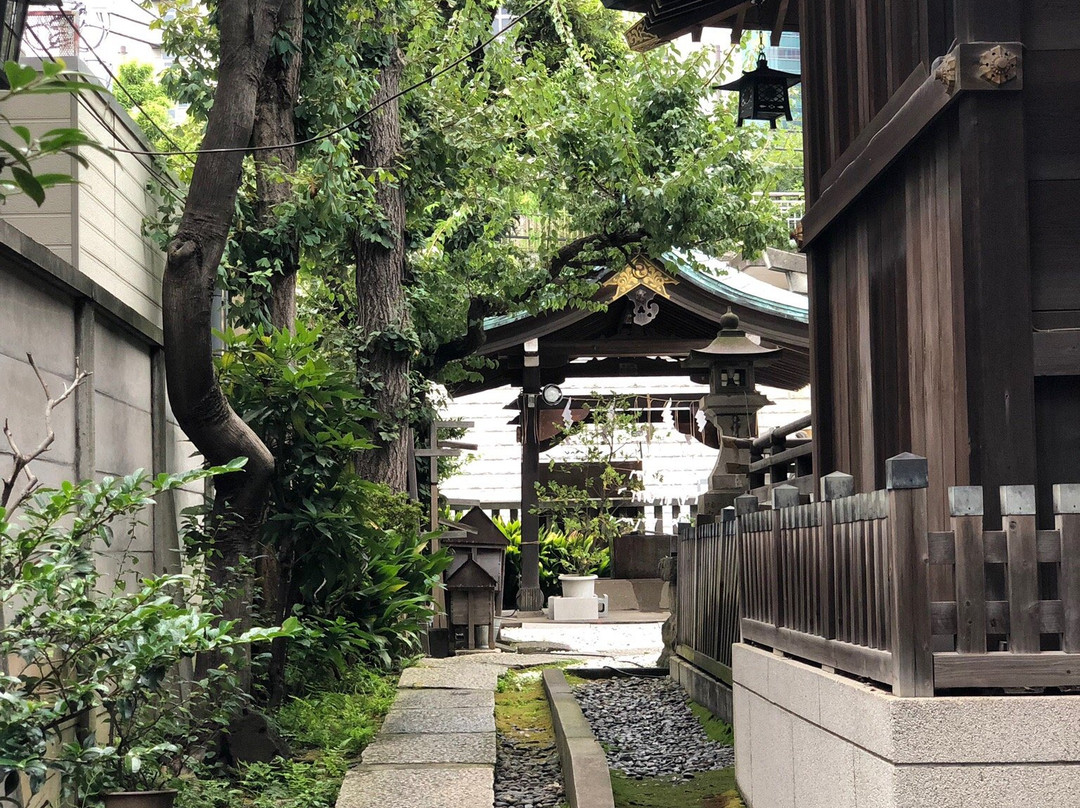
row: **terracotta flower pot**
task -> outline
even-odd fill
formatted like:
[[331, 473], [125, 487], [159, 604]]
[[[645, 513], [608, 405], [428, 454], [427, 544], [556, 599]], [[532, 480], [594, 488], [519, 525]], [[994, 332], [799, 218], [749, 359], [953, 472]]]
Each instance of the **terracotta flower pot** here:
[[176, 790], [159, 790], [157, 791], [146, 791], [116, 792], [104, 795], [104, 802], [105, 808], [172, 808], [177, 794]]

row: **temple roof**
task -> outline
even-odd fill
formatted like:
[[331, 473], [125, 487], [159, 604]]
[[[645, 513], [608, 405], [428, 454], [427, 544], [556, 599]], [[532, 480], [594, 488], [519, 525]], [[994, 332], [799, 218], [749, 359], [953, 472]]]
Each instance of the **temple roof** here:
[[537, 340], [542, 384], [561, 383], [568, 377], [668, 376], [681, 374], [677, 362], [694, 350], [704, 348], [715, 338], [723, 315], [730, 307], [738, 316], [744, 330], [767, 345], [784, 349], [777, 361], [759, 372], [758, 383], [791, 390], [803, 388], [809, 381], [809, 336], [806, 298], [739, 272], [719, 259], [693, 253], [694, 266], [689, 255], [671, 253], [661, 261], [638, 259], [619, 271], [607, 271], [593, 301], [607, 304], [601, 311], [573, 308], [539, 314], [520, 313], [486, 319], [484, 344], [476, 352], [495, 361], [498, 367], [484, 371], [484, 381], [460, 384], [453, 391], [456, 396], [507, 384], [519, 385], [526, 341]]

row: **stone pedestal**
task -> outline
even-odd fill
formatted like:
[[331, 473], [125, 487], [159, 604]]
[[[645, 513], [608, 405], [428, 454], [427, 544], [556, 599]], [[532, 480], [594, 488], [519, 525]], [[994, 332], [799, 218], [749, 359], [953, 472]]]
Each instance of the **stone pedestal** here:
[[598, 620], [602, 612], [606, 612], [606, 600], [599, 597], [567, 597], [553, 596], [548, 599], [548, 618], [557, 622], [593, 621]]

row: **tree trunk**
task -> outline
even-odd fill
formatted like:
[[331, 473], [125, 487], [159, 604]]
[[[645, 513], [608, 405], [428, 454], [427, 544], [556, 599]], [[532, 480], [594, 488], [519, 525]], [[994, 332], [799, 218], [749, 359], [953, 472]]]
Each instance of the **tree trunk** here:
[[[369, 341], [357, 354], [359, 384], [371, 394], [373, 407], [381, 416], [373, 428], [376, 448], [359, 453], [357, 460], [357, 472], [366, 479], [386, 483], [396, 491], [406, 491], [410, 450], [408, 443], [410, 348], [406, 335], [411, 334], [411, 323], [403, 287], [405, 206], [403, 190], [399, 181], [381, 182], [376, 187], [376, 199], [385, 217], [385, 236], [390, 246], [355, 235], [353, 244], [356, 263], [357, 321], [358, 334]], [[356, 153], [361, 165], [369, 167], [397, 167], [402, 150], [398, 100], [394, 100], [379, 109], [370, 119], [368, 143]], [[372, 104], [381, 103], [398, 92], [403, 64], [395, 38], [389, 40], [389, 58], [380, 75], [378, 92]]]
[[[217, 88], [202, 147], [195, 165], [180, 225], [168, 248], [162, 295], [166, 375], [169, 401], [180, 426], [209, 464], [221, 464], [237, 457], [247, 457], [247, 466], [240, 472], [217, 478], [213, 525], [215, 556], [211, 561], [210, 578], [219, 585], [237, 585], [235, 571], [242, 557], [251, 557], [262, 523], [267, 492], [273, 469], [273, 458], [265, 445], [230, 406], [215, 377], [211, 343], [211, 297], [218, 268], [231, 227], [244, 157], [243, 151], [214, 153], [205, 150], [247, 147], [251, 138], [258, 84], [277, 22], [281, 0], [221, 0], [218, 13], [221, 57]], [[249, 621], [250, 587], [242, 582], [236, 595], [223, 606], [224, 618]]]
[[[303, 0], [282, 0], [278, 29], [297, 47], [289, 53], [272, 55], [266, 62], [258, 88], [252, 141], [256, 147], [296, 142], [295, 108], [298, 96], [302, 57], [299, 48], [303, 34]], [[296, 147], [291, 147], [254, 152], [256, 183], [257, 190], [255, 212], [259, 228], [263, 230], [276, 230], [278, 226], [277, 206], [293, 197], [291, 178], [295, 173], [297, 165]], [[283, 238], [279, 233], [265, 252], [281, 260], [280, 270], [271, 277], [272, 295], [270, 309], [271, 324], [277, 329], [293, 331], [295, 327], [296, 307], [296, 276], [299, 266], [299, 237], [294, 230]]]
[[[281, 266], [271, 278], [270, 322], [276, 330], [295, 332], [296, 306], [296, 279], [299, 266], [299, 235], [295, 228], [289, 233], [276, 232], [281, 228], [278, 206], [293, 197], [291, 179], [297, 169], [297, 149], [290, 147], [254, 152], [256, 186], [255, 215], [260, 230], [275, 232], [274, 237], [263, 244], [263, 255], [279, 259]], [[282, 0], [278, 31], [296, 47], [288, 53], [271, 55], [266, 62], [258, 88], [253, 129], [253, 144], [258, 147], [296, 142], [295, 109], [298, 97], [302, 60], [300, 45], [303, 35], [303, 0]], [[287, 596], [293, 563], [292, 548], [287, 546], [260, 546], [258, 570], [263, 608], [271, 622], [284, 621], [292, 607]], [[266, 681], [269, 708], [279, 707], [284, 697], [288, 639], [278, 638], [272, 642]], [[276, 454], [278, 450], [271, 440], [269, 448]]]

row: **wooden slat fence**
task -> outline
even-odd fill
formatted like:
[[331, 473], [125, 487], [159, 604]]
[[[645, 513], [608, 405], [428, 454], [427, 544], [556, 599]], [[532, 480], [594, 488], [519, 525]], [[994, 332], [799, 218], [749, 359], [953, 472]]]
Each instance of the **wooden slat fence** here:
[[[772, 488], [772, 508], [761, 506], [754, 495], [739, 497], [720, 523], [683, 534], [679, 546], [679, 653], [704, 667], [716, 666], [730, 682], [731, 643], [739, 638], [838, 671], [891, 686], [897, 696], [929, 696], [945, 692], [998, 692], [1006, 688], [1080, 688], [1080, 485], [1054, 485], [1055, 529], [1038, 530], [1034, 486], [1009, 486], [1001, 488], [1001, 529], [983, 524], [983, 489], [976, 487], [950, 488], [951, 531], [931, 532], [927, 529], [927, 467], [924, 459], [904, 453], [886, 462], [887, 490], [855, 495], [851, 476], [834, 472], [822, 479], [821, 499], [811, 503], [792, 485]], [[930, 575], [952, 587], [951, 600], [931, 600]], [[732, 593], [741, 596], [737, 613]]]
[[738, 640], [739, 590], [735, 520], [730, 518], [724, 521], [692, 528], [684, 526], [680, 533], [677, 558], [678, 570], [678, 608], [677, 643], [680, 654], [730, 684], [731, 648]]
[[1055, 529], [1038, 530], [1034, 486], [1007, 486], [1000, 488], [1002, 529], [984, 529], [982, 488], [956, 487], [950, 490], [951, 531], [929, 534], [928, 563], [950, 567], [955, 571], [955, 591], [953, 600], [931, 602], [930, 619], [935, 645], [951, 648], [934, 654], [934, 677], [936, 690], [986, 688], [1023, 688], [1080, 686], [1080, 485], [1054, 486]]

